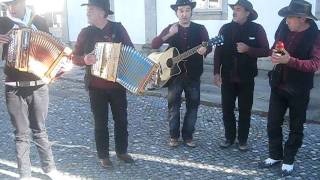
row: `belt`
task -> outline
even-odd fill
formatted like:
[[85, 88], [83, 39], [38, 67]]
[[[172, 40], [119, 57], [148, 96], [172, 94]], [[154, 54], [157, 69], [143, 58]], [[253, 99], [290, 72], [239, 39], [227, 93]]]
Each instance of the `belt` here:
[[39, 80], [35, 80], [37, 81], [23, 81], [9, 82], [5, 82], [5, 86], [6, 85], [14, 87], [29, 87], [42, 85], [47, 83], [43, 82], [45, 81]]

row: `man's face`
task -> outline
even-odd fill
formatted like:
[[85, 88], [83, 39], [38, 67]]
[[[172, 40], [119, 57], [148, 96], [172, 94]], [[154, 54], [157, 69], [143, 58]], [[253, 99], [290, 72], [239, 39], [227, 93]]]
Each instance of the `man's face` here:
[[25, 13], [25, 6], [26, 8], [25, 1], [23, 0], [17, 0], [19, 1], [14, 1], [7, 4], [8, 8], [8, 11], [12, 17], [18, 18], [22, 19], [24, 17]]
[[88, 5], [87, 8], [87, 13], [88, 23], [90, 24], [94, 24], [98, 21], [100, 21], [100, 20], [105, 18], [105, 11], [102, 9], [96, 6], [90, 5]]
[[186, 24], [190, 23], [191, 18], [192, 14], [192, 8], [188, 5], [184, 6], [178, 6], [177, 9], [176, 14], [178, 18], [180, 23], [182, 24]]
[[243, 7], [239, 5], [235, 5], [233, 9], [233, 21], [237, 23], [243, 23], [247, 21], [248, 17], [250, 14], [250, 12], [246, 11], [247, 10]]
[[306, 20], [306, 18], [298, 17], [290, 16], [286, 18], [286, 22], [290, 31], [295, 32], [299, 32], [301, 27], [302, 27]]

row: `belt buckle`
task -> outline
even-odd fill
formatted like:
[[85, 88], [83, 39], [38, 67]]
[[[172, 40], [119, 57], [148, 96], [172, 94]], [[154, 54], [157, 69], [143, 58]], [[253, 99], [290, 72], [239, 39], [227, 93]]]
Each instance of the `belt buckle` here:
[[17, 87], [25, 87], [30, 86], [30, 82], [26, 81], [20, 81], [18, 82], [17, 83]]

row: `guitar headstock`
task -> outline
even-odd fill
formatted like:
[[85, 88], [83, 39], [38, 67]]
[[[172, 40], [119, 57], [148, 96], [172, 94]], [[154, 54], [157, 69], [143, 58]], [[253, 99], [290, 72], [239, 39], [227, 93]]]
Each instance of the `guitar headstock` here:
[[211, 46], [220, 46], [224, 44], [224, 39], [222, 35], [219, 35], [215, 37], [210, 39], [208, 42], [208, 45]]

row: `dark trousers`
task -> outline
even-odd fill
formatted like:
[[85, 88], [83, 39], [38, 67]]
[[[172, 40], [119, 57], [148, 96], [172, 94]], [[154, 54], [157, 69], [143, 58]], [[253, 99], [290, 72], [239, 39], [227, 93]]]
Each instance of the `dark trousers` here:
[[45, 121], [47, 116], [49, 99], [48, 88], [47, 84], [42, 86], [30, 87], [13, 87], [7, 86], [5, 87], [6, 103], [9, 115], [10, 115], [12, 125], [15, 129], [14, 133], [15, 133], [16, 150], [18, 169], [21, 177], [26, 177], [31, 176], [31, 164], [29, 154], [30, 156], [30, 130], [31, 130], [33, 137], [34, 142], [37, 148], [41, 160], [41, 164], [43, 171], [47, 173], [55, 168], [52, 152], [45, 126]]
[[193, 134], [195, 130], [195, 124], [197, 119], [197, 115], [198, 109], [200, 102], [200, 80], [192, 80], [183, 75], [179, 75], [168, 85], [168, 114], [170, 133], [170, 138], [179, 138], [180, 134], [180, 109], [182, 100], [181, 99], [182, 92], [184, 91], [186, 100], [186, 112], [184, 118], [182, 130], [182, 138], [185, 140], [190, 140], [193, 138]]
[[102, 159], [109, 157], [109, 143], [108, 120], [108, 107], [110, 103], [110, 105], [114, 121], [115, 145], [115, 149], [117, 154], [122, 154], [127, 153], [128, 141], [128, 133], [127, 128], [128, 124], [127, 117], [127, 104], [126, 91], [123, 89], [101, 89], [89, 88], [89, 92], [91, 107], [94, 116], [95, 128], [95, 134], [96, 146], [99, 158]]
[[[303, 138], [303, 132], [304, 128], [303, 124], [305, 123], [306, 119], [306, 113], [309, 101], [310, 95], [310, 91], [299, 94], [292, 95], [287, 92], [283, 90], [277, 89], [272, 89], [271, 91], [269, 107], [268, 120], [267, 128], [268, 132], [269, 144], [269, 154], [270, 158], [279, 160], [283, 160], [283, 163], [288, 164], [293, 164], [295, 156], [302, 144]], [[283, 136], [282, 127], [285, 113], [289, 107], [289, 134], [288, 138], [283, 147]]]
[[247, 141], [250, 127], [251, 115], [253, 100], [254, 84], [254, 80], [246, 82], [233, 82], [224, 78], [221, 86], [222, 102], [223, 119], [225, 131], [225, 138], [233, 143], [235, 141], [237, 130], [237, 125], [234, 111], [235, 109], [235, 103], [237, 97], [238, 99], [239, 118], [238, 127], [238, 137], [239, 143], [246, 143]]

